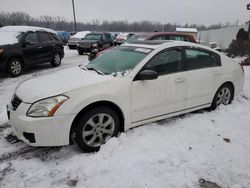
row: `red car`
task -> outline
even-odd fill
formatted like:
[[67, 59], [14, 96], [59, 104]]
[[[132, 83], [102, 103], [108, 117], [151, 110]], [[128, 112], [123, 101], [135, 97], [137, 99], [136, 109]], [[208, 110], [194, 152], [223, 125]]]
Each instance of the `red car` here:
[[139, 34], [133, 36], [126, 41], [127, 42], [131, 42], [137, 40], [169, 40], [184, 41], [196, 43], [196, 41], [192, 35], [184, 34], [185, 33], [169, 32], [155, 32], [151, 33], [147, 33]]
[[[144, 33], [136, 34], [132, 36], [124, 42], [130, 43], [131, 42], [137, 41], [152, 40], [169, 40], [184, 41], [196, 43], [196, 41], [192, 35], [176, 32], [154, 32], [150, 33]], [[92, 53], [89, 55], [89, 61], [93, 60], [94, 58], [99, 56], [104, 53], [110, 50], [115, 47], [111, 47], [101, 51], [100, 51], [97, 53], [96, 54]]]

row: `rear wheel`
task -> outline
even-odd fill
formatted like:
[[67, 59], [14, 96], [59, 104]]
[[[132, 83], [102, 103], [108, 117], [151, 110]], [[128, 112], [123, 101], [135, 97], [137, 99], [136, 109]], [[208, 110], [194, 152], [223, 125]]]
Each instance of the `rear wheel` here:
[[55, 52], [53, 55], [51, 62], [51, 65], [54, 67], [59, 66], [61, 63], [61, 56], [59, 52]]
[[80, 118], [77, 123], [76, 127], [73, 131], [73, 133], [72, 138], [75, 143], [82, 151], [87, 152], [94, 152], [99, 150], [101, 145], [107, 142], [110, 138], [118, 135], [120, 123], [119, 118], [116, 112], [112, 109], [108, 107], [100, 107], [94, 108], [89, 111]]
[[9, 73], [11, 77], [16, 77], [22, 74], [24, 68], [22, 60], [19, 58], [11, 58], [8, 62], [7, 68], [7, 72]]
[[233, 99], [234, 96], [233, 91], [233, 87], [229, 84], [225, 84], [221, 86], [216, 93], [213, 100], [211, 107], [208, 109], [213, 110], [215, 110], [220, 104], [227, 105], [231, 103]]

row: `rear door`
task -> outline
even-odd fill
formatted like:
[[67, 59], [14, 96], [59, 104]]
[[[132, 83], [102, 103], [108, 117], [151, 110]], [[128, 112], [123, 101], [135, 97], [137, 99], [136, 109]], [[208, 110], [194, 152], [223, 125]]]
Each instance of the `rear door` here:
[[52, 57], [52, 54], [53, 50], [52, 52], [53, 47], [54, 43], [53, 45], [53, 41], [52, 39], [46, 32], [38, 31], [37, 33], [41, 48], [41, 61], [44, 62], [50, 61]]
[[187, 108], [189, 108], [207, 104], [211, 103], [216, 90], [220, 82], [222, 75], [222, 69], [221, 65], [220, 56], [217, 54], [203, 49], [187, 47], [184, 51], [185, 53], [185, 69], [187, 72], [188, 80], [187, 103]]
[[187, 87], [187, 73], [183, 71], [182, 64], [182, 51], [178, 49], [173, 48], [173, 49], [164, 50], [156, 55], [146, 64], [142, 70], [152, 70], [156, 71], [159, 75], [158, 79], [152, 80], [140, 80], [134, 79], [131, 86], [131, 112], [132, 122], [135, 123], [144, 120], [158, 117], [170, 114], [171, 113], [176, 112], [185, 108], [185, 103]]

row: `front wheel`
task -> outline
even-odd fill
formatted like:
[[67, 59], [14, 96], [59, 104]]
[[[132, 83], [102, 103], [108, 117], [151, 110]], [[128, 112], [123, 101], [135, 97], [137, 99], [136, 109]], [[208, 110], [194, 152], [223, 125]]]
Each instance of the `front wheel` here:
[[17, 58], [11, 58], [8, 62], [7, 68], [7, 72], [9, 73], [11, 77], [16, 77], [21, 75], [23, 71], [24, 66], [23, 65], [23, 61], [22, 63], [21, 59]]
[[221, 86], [216, 93], [213, 99], [213, 101], [211, 107], [208, 109], [213, 110], [215, 110], [220, 104], [227, 105], [231, 103], [233, 99], [234, 95], [233, 93], [233, 89], [231, 85], [229, 84], [225, 84]]
[[59, 66], [61, 63], [61, 56], [59, 52], [55, 52], [53, 55], [52, 59], [51, 64], [53, 67]]
[[117, 136], [119, 132], [120, 122], [119, 118], [116, 112], [112, 109], [108, 107], [99, 107], [91, 109], [78, 120], [76, 127], [73, 131], [72, 138], [75, 143], [82, 151], [87, 152], [94, 152], [99, 150], [101, 145], [105, 143], [112, 137], [113, 137]]

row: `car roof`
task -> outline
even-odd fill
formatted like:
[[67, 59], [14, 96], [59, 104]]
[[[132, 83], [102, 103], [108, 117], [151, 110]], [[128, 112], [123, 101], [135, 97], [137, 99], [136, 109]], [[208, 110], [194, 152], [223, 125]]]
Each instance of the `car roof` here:
[[196, 43], [180, 41], [168, 40], [148, 40], [144, 41], [136, 41], [128, 43], [125, 43], [121, 46], [130, 46], [146, 48], [153, 49], [157, 49], [165, 47], [166, 48], [177, 47], [181, 47], [185, 46], [190, 47], [200, 48], [218, 53], [217, 51], [212, 49], [212, 48], [202, 45]]
[[1, 26], [0, 31], [13, 32], [21, 32], [36, 31], [44, 31], [52, 33], [57, 34], [56, 31], [55, 31], [51, 29], [41, 27], [29, 26], [5, 26], [3, 27], [2, 28]]

